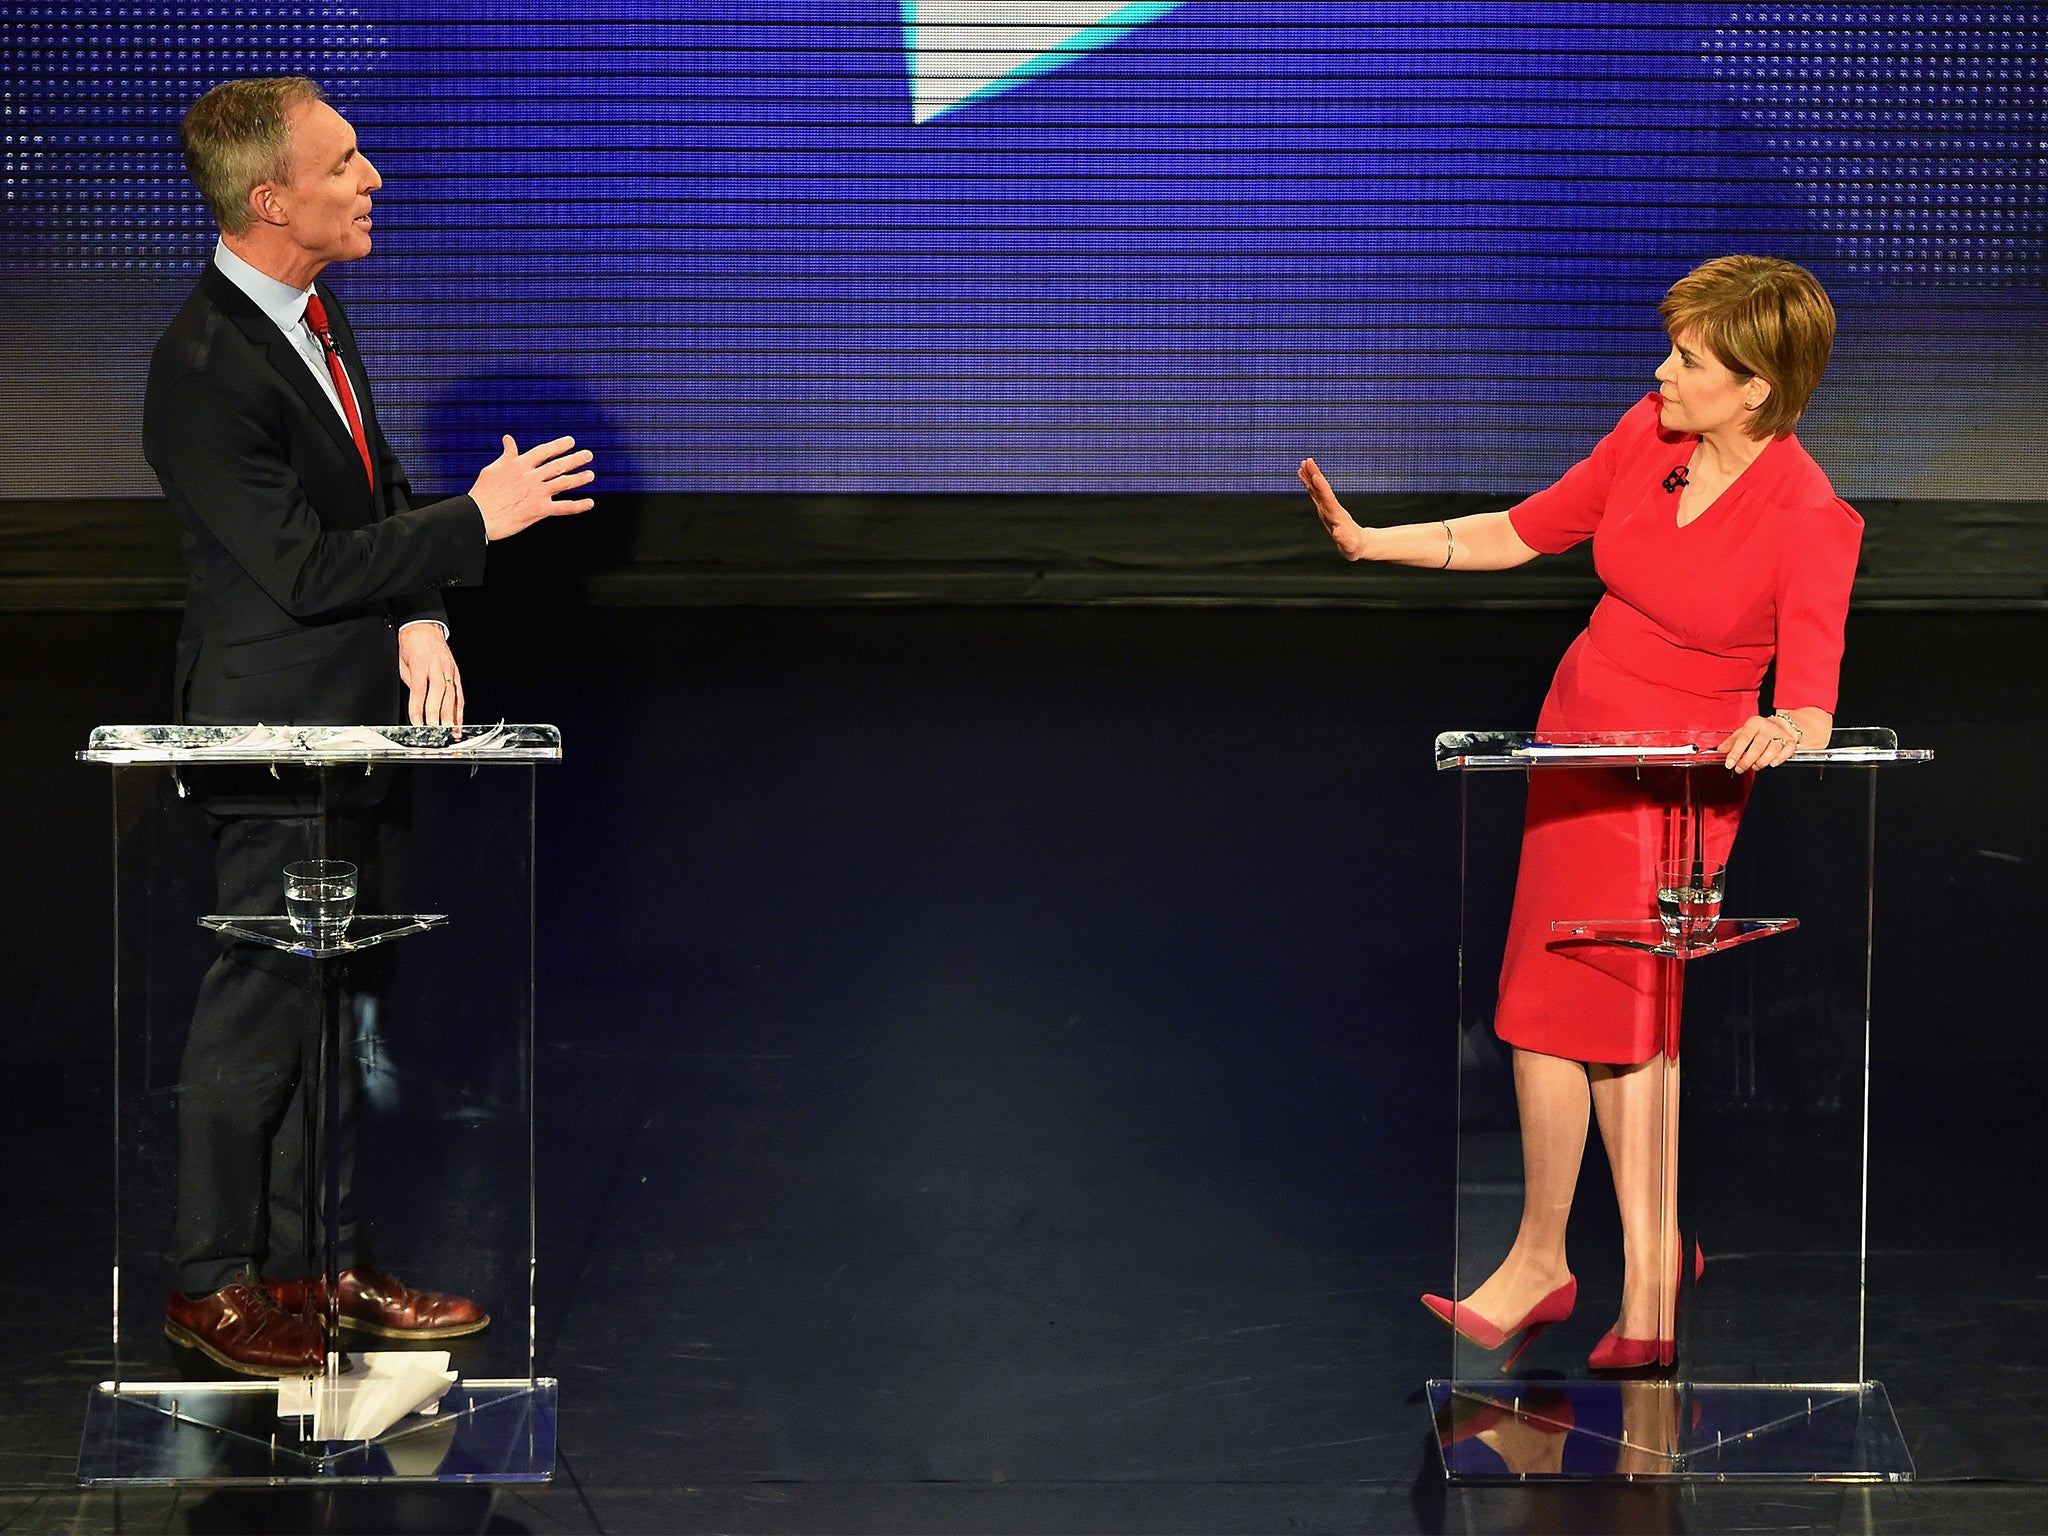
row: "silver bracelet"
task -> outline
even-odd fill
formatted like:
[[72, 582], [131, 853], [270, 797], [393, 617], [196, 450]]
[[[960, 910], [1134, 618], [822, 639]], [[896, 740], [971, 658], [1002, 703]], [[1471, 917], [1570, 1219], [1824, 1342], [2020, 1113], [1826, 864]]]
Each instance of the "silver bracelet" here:
[[1803, 742], [1803, 730], [1797, 722], [1786, 712], [1782, 710], [1774, 711], [1773, 718], [1785, 724], [1793, 733], [1795, 749]]
[[1450, 568], [1455, 552], [1455, 536], [1448, 520], [1443, 520], [1442, 524], [1446, 534], [1446, 557], [1440, 569], [1446, 569]]

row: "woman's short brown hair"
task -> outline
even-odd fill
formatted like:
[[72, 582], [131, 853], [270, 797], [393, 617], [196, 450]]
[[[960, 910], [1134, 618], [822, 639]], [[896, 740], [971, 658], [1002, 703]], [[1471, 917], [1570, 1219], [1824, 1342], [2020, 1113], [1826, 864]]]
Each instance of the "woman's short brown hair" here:
[[1787, 436], [1802, 414], [1828, 362], [1835, 329], [1834, 309], [1821, 285], [1810, 273], [1787, 259], [1733, 254], [1702, 264], [1672, 286], [1658, 308], [1666, 330], [1674, 338], [1689, 331], [1731, 371], [1741, 377], [1762, 376], [1771, 386], [1770, 394], [1746, 429], [1755, 438]]
[[255, 221], [249, 205], [250, 190], [266, 180], [288, 185], [290, 178], [289, 112], [302, 102], [325, 100], [321, 87], [309, 78], [293, 76], [226, 81], [210, 90], [186, 111], [179, 130], [186, 165], [223, 233], [241, 234]]

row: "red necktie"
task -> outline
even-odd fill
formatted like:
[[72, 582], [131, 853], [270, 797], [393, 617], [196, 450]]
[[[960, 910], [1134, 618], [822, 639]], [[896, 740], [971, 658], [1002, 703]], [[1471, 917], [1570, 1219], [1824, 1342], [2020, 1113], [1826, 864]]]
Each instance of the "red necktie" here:
[[345, 415], [371, 487], [375, 488], [375, 474], [356, 400], [330, 328], [324, 305], [316, 293], [308, 297], [305, 315], [308, 325], [321, 345]]

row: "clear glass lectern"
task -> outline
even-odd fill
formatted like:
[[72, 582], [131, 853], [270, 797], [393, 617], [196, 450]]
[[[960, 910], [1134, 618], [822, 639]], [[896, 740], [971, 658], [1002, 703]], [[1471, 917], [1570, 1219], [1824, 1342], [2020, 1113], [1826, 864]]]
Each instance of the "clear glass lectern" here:
[[[1512, 1053], [1493, 1029], [1530, 774], [1609, 775], [1659, 805], [1667, 847], [1644, 851], [1642, 891], [1624, 910], [1587, 910], [1549, 919], [1547, 943], [1590, 965], [1633, 965], [1672, 1045], [1651, 1098], [1653, 1127], [1631, 1139], [1620, 1103], [1594, 1081], [1568, 1234], [1577, 1305], [1537, 1334], [1498, 1340], [1481, 1319], [1449, 1330], [1448, 1374], [1427, 1384], [1446, 1475], [1455, 1480], [1583, 1478], [1910, 1480], [1914, 1470], [1883, 1387], [1865, 1372], [1865, 1277], [1873, 862], [1878, 769], [1931, 758], [1879, 728], [1837, 729], [1829, 746], [1757, 775], [1715, 904], [1686, 904], [1707, 875], [1706, 805], [1727, 794], [1728, 773], [1708, 736], [1612, 733], [1553, 739], [1506, 733], [1445, 733], [1434, 744], [1438, 769], [1459, 773], [1462, 847], [1455, 1240], [1448, 1297], [1467, 1298], [1506, 1258], [1523, 1220], [1527, 1155]], [[1623, 1307], [1623, 1234], [1608, 1148], [1638, 1164], [1638, 1230], [1655, 1232], [1637, 1273], [1678, 1276], [1677, 1294], [1649, 1294], [1659, 1322], [1642, 1350], [1596, 1369], [1593, 1358]], [[1682, 873], [1650, 875], [1668, 856]]]
[[[96, 729], [80, 759], [112, 768], [115, 851], [115, 1252], [111, 1373], [91, 1393], [77, 1470], [81, 1484], [546, 1480], [554, 1474], [556, 1381], [536, 1375], [534, 1323], [534, 766], [562, 755], [553, 726], [484, 727], [109, 726]], [[253, 1260], [265, 1278], [297, 1282], [298, 1314], [325, 1333], [325, 1359], [316, 1370], [261, 1375], [167, 1323], [167, 1300], [177, 1281], [222, 1226], [245, 1219], [261, 1234]], [[475, 1300], [489, 1320], [449, 1337], [382, 1337], [342, 1310], [341, 1267], [363, 1262], [419, 1287]], [[223, 1218], [192, 1215], [224, 1120], [248, 1143], [246, 1104], [276, 1104], [257, 1118], [252, 1196], [213, 1199]], [[352, 901], [315, 909], [283, 872], [295, 860], [339, 860], [352, 870]], [[236, 1014], [200, 1000], [232, 960], [236, 975], [262, 973], [259, 1007]], [[238, 885], [226, 874], [230, 844], [245, 869], [261, 866]], [[220, 892], [254, 890], [222, 911]], [[273, 1042], [268, 1056], [246, 1046], [257, 1035]]]

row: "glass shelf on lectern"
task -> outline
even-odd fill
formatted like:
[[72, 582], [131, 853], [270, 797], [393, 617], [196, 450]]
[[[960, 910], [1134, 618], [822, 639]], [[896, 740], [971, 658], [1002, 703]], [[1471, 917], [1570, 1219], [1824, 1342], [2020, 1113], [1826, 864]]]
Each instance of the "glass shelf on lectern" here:
[[1721, 919], [1716, 921], [1711, 939], [1673, 943], [1659, 918], [1587, 921], [1554, 920], [1550, 930], [1559, 942], [1575, 940], [1630, 949], [1666, 957], [1693, 960], [1798, 929], [1797, 918]]
[[200, 927], [306, 958], [319, 959], [341, 957], [447, 924], [446, 914], [410, 914], [406, 915], [359, 915], [352, 919], [343, 939], [324, 944], [298, 931], [287, 916], [206, 915], [197, 919]]

